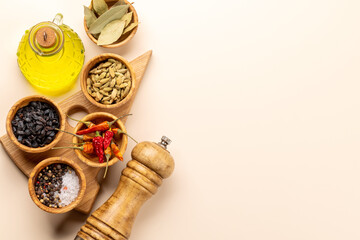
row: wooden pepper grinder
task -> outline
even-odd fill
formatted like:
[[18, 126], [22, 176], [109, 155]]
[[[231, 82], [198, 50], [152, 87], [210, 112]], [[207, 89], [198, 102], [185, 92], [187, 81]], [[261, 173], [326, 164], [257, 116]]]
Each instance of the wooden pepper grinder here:
[[162, 179], [170, 176], [174, 168], [174, 161], [171, 155], [166, 149], [167, 145], [172, 141], [163, 135], [160, 143], [146, 142], [141, 142], [134, 147], [131, 154], [132, 160], [128, 162], [127, 166], [123, 171], [117, 188], [111, 197], [87, 219], [86, 223], [77, 234], [75, 240], [125, 240], [129, 238], [134, 220], [140, 208], [146, 200], [156, 193], [157, 189], [162, 183]]

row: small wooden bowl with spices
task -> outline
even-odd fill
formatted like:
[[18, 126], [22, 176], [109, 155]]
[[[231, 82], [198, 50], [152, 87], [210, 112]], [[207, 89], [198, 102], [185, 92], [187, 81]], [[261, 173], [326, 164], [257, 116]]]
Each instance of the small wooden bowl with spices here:
[[80, 77], [81, 90], [85, 96], [91, 103], [100, 108], [104, 108], [108, 109], [119, 108], [127, 104], [130, 100], [135, 90], [136, 80], [134, 69], [128, 61], [122, 57], [116, 54], [106, 53], [97, 56], [88, 61], [83, 68]]
[[[127, 5], [129, 5], [127, 12], [132, 12], [131, 22], [127, 23], [127, 27], [129, 27], [129, 29], [123, 28], [125, 33], [120, 36], [116, 41], [110, 44], [99, 45], [100, 46], [106, 48], [115, 48], [120, 47], [124, 45], [130, 41], [133, 38], [137, 31], [138, 25], [137, 27], [138, 21], [138, 16], [136, 11], [132, 4], [126, 0], [122, 0], [118, 1], [114, 0], [105, 0], [108, 9], [111, 9], [115, 5], [120, 4], [118, 3], [122, 2]], [[85, 15], [84, 20], [84, 28], [86, 33], [90, 39], [92, 41], [96, 44], [98, 45], [98, 37], [99, 34], [91, 34], [89, 31], [89, 27], [91, 28], [91, 23], [88, 28], [88, 24], [86, 20], [87, 18]], [[99, 14], [94, 11], [94, 3], [92, 0], [92, 4], [88, 8], [96, 18], [99, 18]], [[96, 35], [97, 36], [95, 39], [94, 35]], [[92, 14], [89, 11], [88, 14]], [[114, 14], [118, 14], [115, 11]], [[95, 20], [91, 20], [92, 23]], [[111, 31], [115, 33], [115, 30]], [[116, 20], [116, 17], [115, 19], [112, 20]], [[87, 11], [86, 9], [85, 12]]]
[[69, 159], [61, 157], [52, 157], [42, 161], [34, 167], [30, 175], [28, 183], [29, 193], [35, 204], [41, 209], [47, 212], [55, 214], [64, 213], [69, 211], [76, 207], [82, 200], [84, 196], [86, 188], [86, 180], [82, 169], [73, 161]]
[[[87, 115], [79, 121], [74, 130], [75, 135], [76, 134], [89, 128], [85, 123], [89, 123], [90, 122], [96, 126], [103, 125], [104, 122], [113, 123], [110, 127], [114, 133], [113, 138], [113, 144], [110, 145], [111, 151], [110, 158], [107, 164], [106, 159], [104, 156], [103, 163], [99, 162], [99, 157], [95, 153], [95, 149], [97, 144], [93, 138], [92, 140], [92, 144], [94, 148], [94, 154], [89, 154], [77, 149], [76, 148], [75, 152], [79, 159], [86, 164], [92, 167], [103, 167], [110, 166], [114, 164], [120, 160], [123, 161], [122, 156], [126, 149], [128, 141], [126, 134], [126, 129], [123, 123], [119, 118], [126, 118], [127, 115], [117, 117], [109, 113], [103, 112], [96, 112]], [[77, 137], [73, 137], [73, 144], [76, 145], [83, 143], [83, 141]], [[90, 133], [85, 134], [81, 136], [95, 137], [95, 132], [93, 131]], [[106, 131], [104, 130], [100, 131], [101, 135]], [[115, 150], [118, 151], [115, 155]], [[107, 137], [105, 135], [104, 139]], [[117, 155], [121, 157], [117, 157]]]
[[20, 149], [29, 153], [39, 153], [44, 152], [50, 149], [58, 143], [64, 133], [54, 129], [57, 128], [63, 130], [65, 129], [65, 116], [60, 109], [57, 103], [44, 96], [38, 95], [33, 95], [21, 99], [15, 103], [8, 113], [6, 121], [6, 127], [7, 133], [12, 142]]

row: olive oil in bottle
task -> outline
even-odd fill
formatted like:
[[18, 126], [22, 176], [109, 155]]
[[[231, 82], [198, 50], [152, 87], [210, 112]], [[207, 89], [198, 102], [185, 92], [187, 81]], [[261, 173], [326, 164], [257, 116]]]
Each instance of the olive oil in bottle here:
[[76, 81], [83, 65], [84, 61], [84, 47], [82, 42], [78, 35], [69, 27], [62, 23], [62, 14], [57, 14], [53, 22], [42, 22], [34, 26], [29, 30], [26, 31], [21, 40], [17, 50], [18, 62], [21, 71], [27, 80], [40, 92], [49, 95], [59, 95], [71, 89]]

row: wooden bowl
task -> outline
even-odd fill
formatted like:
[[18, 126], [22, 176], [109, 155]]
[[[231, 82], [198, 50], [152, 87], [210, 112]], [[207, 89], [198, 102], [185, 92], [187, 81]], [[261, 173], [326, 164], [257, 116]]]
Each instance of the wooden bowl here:
[[[111, 44], [107, 45], [100, 45], [101, 47], [108, 48], [116, 48], [124, 45], [132, 39], [137, 31], [138, 26], [137, 26], [129, 32], [123, 35], [115, 42]], [[136, 11], [132, 4], [131, 5], [128, 1], [124, 0], [125, 3], [129, 5], [129, 9], [128, 12], [133, 12], [133, 16], [131, 21], [129, 24], [136, 22], [138, 22], [138, 16]], [[85, 18], [84, 19], [84, 28], [86, 33], [91, 40], [96, 44], [97, 44], [97, 40], [93, 35], [89, 33]], [[113, 0], [105, 0], [109, 8], [114, 5], [114, 4], [119, 1]], [[88, 8], [92, 9], [92, 3]]]
[[29, 96], [21, 99], [15, 103], [8, 113], [6, 121], [6, 127], [7, 133], [12, 142], [18, 147], [22, 150], [29, 153], [39, 153], [44, 152], [50, 149], [56, 145], [62, 137], [63, 133], [62, 130], [57, 132], [55, 137], [51, 143], [42, 147], [36, 148], [32, 148], [22, 144], [18, 141], [13, 132], [11, 122], [19, 109], [27, 105], [33, 101], [38, 101], [45, 102], [52, 106], [58, 113], [60, 125], [60, 129], [65, 131], [65, 121], [66, 117], [65, 116], [60, 109], [57, 103], [48, 98], [44, 96], [38, 95], [32, 95], [34, 96]]
[[[82, 122], [86, 121], [90, 121], [95, 124], [101, 123], [105, 121], [109, 121], [110, 122], [118, 118], [110, 113], [102, 112], [96, 112], [87, 115], [81, 120]], [[79, 159], [89, 166], [94, 167], [106, 167], [106, 158], [103, 163], [99, 163], [98, 158], [95, 154], [91, 155], [84, 153], [81, 151], [76, 149], [75, 152]], [[126, 134], [122, 134], [119, 136], [114, 135], [114, 139], [120, 150], [121, 154], [124, 154], [127, 146], [128, 140]], [[126, 133], [126, 128], [121, 120], [117, 120], [113, 125], [113, 127], [119, 128]], [[80, 130], [86, 129], [86, 125], [80, 122], [75, 126], [74, 133]], [[108, 167], [112, 165], [120, 160], [113, 155], [112, 156], [108, 163]], [[82, 142], [79, 138], [73, 136], [73, 143], [76, 144]]]
[[[109, 109], [118, 108], [125, 105], [132, 97], [132, 94], [133, 96], [135, 90], [136, 78], [134, 70], [131, 65], [127, 60], [120, 56], [116, 54], [109, 53], [105, 53], [97, 56], [88, 61], [83, 68], [80, 77], [80, 81], [81, 89], [86, 98], [93, 104], [98, 107], [100, 108], [104, 108]], [[89, 72], [92, 68], [101, 62], [105, 61], [111, 58], [119, 61], [127, 67], [130, 73], [131, 77], [131, 87], [129, 92], [127, 96], [119, 102], [114, 104], [108, 105], [103, 104], [96, 101], [95, 100], [87, 91], [87, 87], [86, 83]]]
[[[66, 158], [60, 157], [52, 157], [44, 160], [35, 166], [30, 175], [28, 183], [29, 193], [32, 199], [37, 206], [41, 209], [47, 212], [56, 214], [68, 212], [74, 208], [80, 203], [84, 196], [86, 188], [86, 181], [85, 176], [82, 169], [73, 161]], [[59, 208], [55, 208], [49, 207], [41, 203], [37, 197], [35, 191], [35, 185], [36, 179], [41, 170], [50, 165], [55, 163], [62, 163], [67, 165], [74, 169], [79, 179], [80, 189], [77, 198], [73, 202], [68, 205], [64, 207]]]

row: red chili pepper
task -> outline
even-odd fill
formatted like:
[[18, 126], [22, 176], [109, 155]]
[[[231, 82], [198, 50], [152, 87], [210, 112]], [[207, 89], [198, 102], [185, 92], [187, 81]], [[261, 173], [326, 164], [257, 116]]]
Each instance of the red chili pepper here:
[[105, 150], [105, 156], [107, 160], [109, 160], [111, 156], [112, 155], [110, 146], [108, 146]]
[[111, 131], [116, 135], [124, 134], [129, 137], [136, 143], [138, 143], [135, 139], [125, 132], [123, 131], [119, 128], [112, 128]]
[[111, 148], [115, 156], [121, 161], [123, 161], [123, 157], [118, 147], [113, 140], [112, 142], [111, 140]]
[[126, 114], [110, 122], [106, 121], [103, 122], [99, 124], [88, 128], [83, 130], [78, 131], [76, 134], [81, 135], [91, 133], [97, 131], [105, 131], [111, 128], [112, 125], [121, 118], [131, 115], [133, 114]]
[[94, 148], [92, 143], [91, 142], [87, 142], [82, 145], [84, 146], [78, 147], [54, 147], [51, 149], [64, 149], [68, 148], [73, 149], [78, 149], [84, 152], [85, 153], [89, 154], [93, 154], [94, 152]]
[[92, 141], [95, 152], [99, 159], [99, 163], [103, 163], [104, 161], [104, 147], [103, 142], [104, 144], [104, 139], [97, 130], [96, 133], [96, 134]]
[[[104, 149], [107, 149], [110, 145], [112, 139], [114, 135], [114, 134], [111, 130], [107, 130], [104, 134]], [[111, 149], [110, 152], [111, 154]]]
[[93, 137], [92, 136], [84, 135], [79, 135], [69, 132], [59, 129], [57, 129], [55, 130], [61, 131], [68, 134], [72, 135], [84, 141], [92, 141]]

